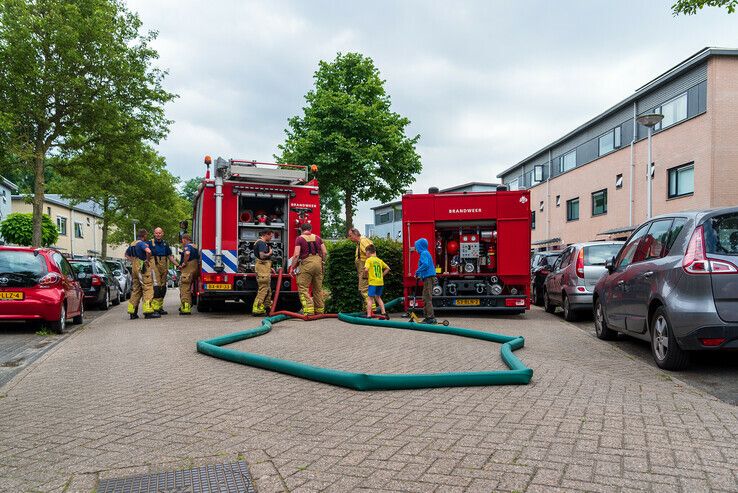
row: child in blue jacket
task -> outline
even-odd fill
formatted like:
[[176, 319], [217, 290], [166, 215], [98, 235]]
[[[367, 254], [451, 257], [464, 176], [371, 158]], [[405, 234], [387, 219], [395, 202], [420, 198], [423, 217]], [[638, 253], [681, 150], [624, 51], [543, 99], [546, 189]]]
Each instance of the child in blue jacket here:
[[423, 282], [423, 289], [422, 294], [424, 305], [424, 316], [423, 323], [436, 324], [432, 302], [432, 290], [436, 273], [435, 267], [432, 256], [428, 249], [428, 241], [424, 238], [419, 238], [415, 243], [415, 248], [419, 255], [418, 267], [415, 276]]

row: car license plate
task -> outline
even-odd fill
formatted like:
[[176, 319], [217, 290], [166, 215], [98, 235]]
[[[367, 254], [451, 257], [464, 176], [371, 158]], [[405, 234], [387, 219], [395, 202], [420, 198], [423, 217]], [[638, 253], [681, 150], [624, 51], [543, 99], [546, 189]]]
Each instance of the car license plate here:
[[455, 301], [455, 305], [458, 306], [479, 306], [480, 304], [480, 300], [478, 299], [456, 299]]
[[23, 300], [24, 298], [24, 293], [22, 292], [0, 292], [0, 300]]
[[211, 290], [229, 290], [231, 289], [231, 285], [229, 284], [206, 284], [206, 289]]

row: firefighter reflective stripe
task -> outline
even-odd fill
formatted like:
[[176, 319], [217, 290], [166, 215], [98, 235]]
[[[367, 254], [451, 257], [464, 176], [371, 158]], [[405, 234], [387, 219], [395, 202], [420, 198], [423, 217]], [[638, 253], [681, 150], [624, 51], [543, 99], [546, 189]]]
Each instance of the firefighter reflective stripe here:
[[[237, 250], [222, 250], [222, 257], [225, 273], [237, 273], [238, 269]], [[215, 250], [207, 250], [203, 249], [201, 252], [202, 256], [202, 270], [206, 273], [215, 273], [214, 264], [215, 266]]]

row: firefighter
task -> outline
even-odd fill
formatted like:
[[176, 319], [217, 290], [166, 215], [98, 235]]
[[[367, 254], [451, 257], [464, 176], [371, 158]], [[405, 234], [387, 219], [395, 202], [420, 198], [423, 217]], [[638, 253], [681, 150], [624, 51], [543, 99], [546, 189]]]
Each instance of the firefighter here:
[[182, 234], [182, 247], [180, 263], [180, 295], [181, 305], [179, 309], [180, 315], [190, 315], [192, 299], [191, 292], [192, 285], [196, 280], [199, 269], [199, 260], [200, 256], [198, 248], [191, 242], [191, 238], [189, 234]]
[[[300, 301], [302, 305], [304, 315], [324, 314], [324, 305], [322, 288], [323, 272], [323, 265], [328, 252], [320, 236], [312, 234], [312, 225], [304, 222], [300, 227], [302, 234], [296, 239], [294, 253], [290, 261], [289, 273], [291, 274], [297, 270], [297, 281]], [[312, 287], [312, 299], [309, 293], [309, 287]], [[298, 260], [299, 266], [296, 270]]]
[[174, 257], [171, 248], [164, 239], [164, 231], [160, 226], [154, 229], [154, 240], [150, 241], [150, 248], [152, 252], [153, 268], [154, 298], [152, 304], [155, 310], [161, 315], [167, 314], [163, 307], [163, 303], [167, 288], [167, 281], [169, 270], [169, 261], [178, 266], [178, 263]]
[[264, 315], [271, 310], [272, 297], [271, 284], [272, 263], [271, 259], [273, 251], [269, 244], [272, 240], [273, 236], [273, 232], [269, 230], [264, 230], [259, 233], [260, 237], [254, 244], [254, 252], [256, 257], [255, 270], [257, 277], [258, 291], [252, 307], [252, 314], [255, 316]]
[[138, 304], [143, 297], [143, 310], [144, 318], [159, 318], [160, 314], [154, 310], [152, 305], [153, 295], [153, 262], [151, 259], [152, 252], [147, 241], [148, 232], [144, 229], [138, 230], [137, 239], [130, 245], [126, 251], [126, 257], [132, 262], [133, 284], [133, 291], [127, 309], [131, 319], [138, 319]]
[[357, 228], [351, 228], [348, 233], [348, 238], [356, 244], [355, 259], [355, 263], [358, 279], [358, 287], [364, 306], [366, 305], [368, 298], [368, 280], [365, 274], [365, 264], [368, 257], [366, 251], [367, 246], [374, 244], [370, 239], [363, 236]]

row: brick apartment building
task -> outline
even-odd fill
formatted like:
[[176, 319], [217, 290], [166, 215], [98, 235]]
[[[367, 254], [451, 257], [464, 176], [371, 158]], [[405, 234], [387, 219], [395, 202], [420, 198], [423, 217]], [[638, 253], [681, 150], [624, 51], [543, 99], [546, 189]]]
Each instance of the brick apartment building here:
[[678, 211], [738, 205], [738, 49], [705, 48], [640, 88], [631, 96], [498, 175], [510, 188], [530, 188], [534, 228], [531, 240], [535, 249], [551, 248], [576, 242], [600, 239], [622, 239], [647, 218], [647, 167], [648, 155], [647, 128], [635, 122], [638, 115], [660, 112], [665, 118], [653, 129], [652, 156], [654, 165], [652, 207], [653, 215]]

